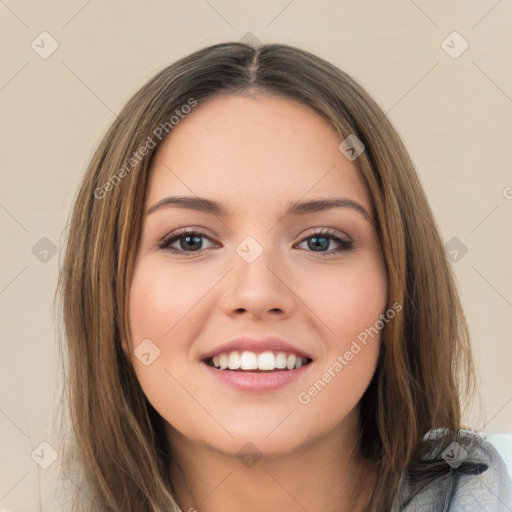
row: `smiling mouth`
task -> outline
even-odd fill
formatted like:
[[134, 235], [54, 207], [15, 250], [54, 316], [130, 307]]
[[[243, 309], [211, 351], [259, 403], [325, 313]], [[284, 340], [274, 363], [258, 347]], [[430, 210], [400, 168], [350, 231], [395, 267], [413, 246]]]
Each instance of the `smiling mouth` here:
[[238, 372], [269, 373], [279, 371], [288, 371], [298, 369], [311, 363], [312, 359], [305, 357], [301, 357], [295, 354], [281, 351], [268, 351], [257, 353], [250, 351], [231, 351], [221, 353], [203, 360], [207, 365], [218, 370], [226, 370]]

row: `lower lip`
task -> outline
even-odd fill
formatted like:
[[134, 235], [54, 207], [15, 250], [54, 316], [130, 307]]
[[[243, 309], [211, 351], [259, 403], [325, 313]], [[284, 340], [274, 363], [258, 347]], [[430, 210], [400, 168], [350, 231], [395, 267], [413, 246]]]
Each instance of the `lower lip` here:
[[266, 372], [236, 371], [224, 370], [220, 370], [205, 363], [201, 363], [209, 373], [211, 375], [220, 382], [233, 388], [240, 391], [258, 393], [275, 391], [289, 384], [302, 377], [308, 370], [312, 363], [312, 362], [297, 369], [280, 371]]

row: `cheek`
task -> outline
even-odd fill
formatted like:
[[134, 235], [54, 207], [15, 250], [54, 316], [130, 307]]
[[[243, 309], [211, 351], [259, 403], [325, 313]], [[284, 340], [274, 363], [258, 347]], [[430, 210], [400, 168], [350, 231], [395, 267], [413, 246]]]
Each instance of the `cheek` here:
[[[193, 377], [190, 347], [193, 340], [197, 338], [201, 322], [199, 316], [201, 312], [200, 301], [212, 283], [198, 279], [191, 280], [191, 275], [183, 271], [177, 272], [162, 263], [143, 259], [135, 269], [130, 290], [129, 314], [132, 343], [130, 354], [138, 380], [147, 398], [153, 406], [168, 422], [180, 424], [179, 419], [185, 409], [196, 403], [190, 397], [189, 393], [194, 396], [200, 391], [196, 385], [197, 379]], [[142, 353], [150, 353], [150, 364], [145, 364], [144, 358], [138, 357]], [[201, 410], [194, 410], [192, 416], [200, 414]], [[187, 379], [182, 374], [185, 368], [187, 372]], [[139, 350], [139, 346], [144, 346], [144, 350]]]
[[[193, 286], [186, 286], [186, 282], [180, 282], [180, 275], [171, 275], [169, 269], [160, 264], [153, 264], [143, 259], [135, 268], [130, 291], [129, 313], [131, 337], [130, 355], [139, 381], [146, 395], [151, 402], [158, 397], [162, 390], [168, 388], [170, 377], [164, 370], [172, 371], [172, 363], [180, 359], [184, 352], [187, 337], [176, 338], [176, 332], [184, 328], [189, 328], [194, 323], [179, 319], [189, 320], [187, 314], [191, 311], [194, 299]], [[150, 356], [140, 356], [149, 352]]]
[[336, 410], [342, 416], [355, 406], [369, 384], [375, 371], [379, 354], [382, 328], [385, 324], [380, 320], [386, 309], [387, 297], [387, 287], [384, 268], [378, 261], [373, 262], [361, 260], [361, 264], [337, 272], [336, 279], [324, 280], [322, 292], [317, 295], [315, 310], [325, 326], [325, 356], [308, 382], [309, 387], [303, 389], [303, 395], [298, 397], [300, 403], [311, 407], [319, 417], [336, 415]]
[[387, 300], [387, 286], [382, 264], [362, 264], [344, 268], [337, 273], [328, 275], [320, 281], [316, 280], [317, 286], [315, 290], [310, 287], [304, 289], [309, 291], [307, 300], [312, 304], [312, 308], [325, 323], [329, 340], [338, 340], [335, 347], [341, 349], [345, 343], [375, 324], [380, 314], [385, 312]]
[[134, 347], [143, 338], [159, 339], [167, 329], [171, 328], [172, 314], [178, 304], [174, 294], [170, 294], [166, 292], [165, 279], [156, 279], [156, 276], [145, 268], [140, 268], [135, 272], [131, 287], [130, 296], [130, 323]]
[[183, 271], [177, 271], [161, 263], [147, 261], [140, 264], [136, 267], [131, 285], [129, 314], [134, 346], [140, 339], [153, 338], [163, 344], [172, 338], [173, 333], [193, 324], [194, 315], [201, 309], [198, 305], [211, 284], [208, 279], [196, 278], [191, 279], [190, 273]]

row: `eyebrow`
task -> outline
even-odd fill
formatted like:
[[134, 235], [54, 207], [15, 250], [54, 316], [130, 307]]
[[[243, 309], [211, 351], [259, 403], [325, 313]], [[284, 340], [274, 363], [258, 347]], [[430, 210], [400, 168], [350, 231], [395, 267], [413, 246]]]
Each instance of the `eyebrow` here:
[[[228, 217], [233, 216], [233, 212], [217, 201], [200, 197], [178, 196], [168, 196], [160, 200], [148, 209], [146, 215], [149, 215], [160, 209], [174, 207], [193, 210], [223, 217]], [[299, 216], [334, 208], [350, 208], [358, 212], [368, 221], [372, 224], [375, 222], [362, 205], [355, 201], [345, 198], [330, 198], [328, 199], [320, 199], [305, 201], [298, 201], [290, 202], [282, 217]]]

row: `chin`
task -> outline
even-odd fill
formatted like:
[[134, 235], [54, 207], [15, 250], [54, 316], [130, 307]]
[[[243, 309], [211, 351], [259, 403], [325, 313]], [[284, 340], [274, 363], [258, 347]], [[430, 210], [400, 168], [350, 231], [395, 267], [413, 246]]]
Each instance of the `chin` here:
[[265, 434], [255, 434], [252, 435], [239, 436], [227, 443], [216, 443], [210, 447], [222, 455], [240, 459], [242, 462], [247, 461], [270, 460], [293, 454], [301, 449], [302, 443], [297, 441], [291, 442], [282, 438], [271, 439], [265, 438]]
[[[246, 456], [264, 459], [273, 459], [292, 454], [301, 450], [306, 446], [322, 436], [322, 432], [313, 432], [311, 428], [303, 423], [296, 425], [278, 425], [283, 418], [276, 421], [274, 417], [270, 429], [267, 423], [263, 423], [260, 428], [255, 428], [255, 424], [243, 423], [227, 428], [233, 437], [225, 436], [219, 437], [205, 436], [203, 442], [213, 450], [227, 456], [242, 458]], [[319, 429], [317, 424], [315, 430]]]

